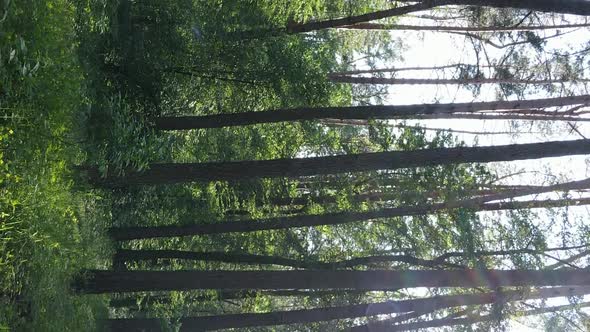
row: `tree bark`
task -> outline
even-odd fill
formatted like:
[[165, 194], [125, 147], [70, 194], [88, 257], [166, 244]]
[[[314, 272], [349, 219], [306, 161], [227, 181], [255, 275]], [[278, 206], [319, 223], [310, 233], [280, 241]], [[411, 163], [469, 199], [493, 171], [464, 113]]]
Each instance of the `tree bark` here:
[[516, 114], [505, 114], [497, 113], [493, 114], [489, 113], [474, 113], [470, 114], [464, 113], [454, 113], [450, 114], [417, 115], [415, 119], [431, 120], [436, 119], [462, 119], [485, 120], [523, 121], [553, 121], [578, 122], [590, 122], [590, 118], [586, 118], [577, 116], [563, 115], [558, 113], [555, 115], [532, 115], [526, 114], [522, 115]]
[[270, 110], [255, 112], [231, 113], [197, 116], [159, 117], [154, 120], [155, 128], [161, 130], [179, 130], [213, 128], [269, 123], [326, 119], [355, 119], [359, 120], [374, 119], [413, 119], [422, 116], [447, 115], [457, 113], [473, 113], [481, 111], [490, 111], [529, 108], [539, 108], [586, 104], [590, 103], [590, 94], [578, 96], [516, 101], [502, 101], [471, 103], [430, 104], [400, 105], [381, 105], [361, 106], [304, 108]]
[[[201, 261], [209, 261], [245, 264], [274, 265], [305, 269], [316, 269], [320, 270], [324, 269], [333, 270], [341, 268], [348, 268], [361, 265], [367, 265], [386, 262], [396, 262], [405, 263], [417, 266], [431, 267], [432, 268], [453, 265], [445, 263], [445, 259], [439, 260], [431, 260], [418, 258], [410, 255], [381, 255], [360, 257], [334, 262], [310, 261], [286, 258], [277, 256], [269, 256], [249, 254], [218, 252], [203, 252], [172, 250], [129, 250], [119, 249], [114, 259], [120, 262], [166, 259], [179, 259]], [[460, 267], [457, 264], [453, 267]]]
[[504, 270], [458, 269], [456, 270], [416, 270], [398, 271], [384, 270], [360, 271], [340, 270], [336, 271], [306, 270], [280, 271], [121, 271], [85, 270], [73, 284], [73, 289], [81, 293], [95, 294], [119, 292], [164, 291], [182, 291], [202, 289], [218, 289], [222, 290], [253, 289], [279, 290], [296, 289], [349, 289], [382, 291], [402, 288], [433, 287], [469, 288], [484, 287], [495, 289], [499, 287], [542, 286], [590, 286], [590, 273], [585, 270]]
[[108, 233], [113, 240], [119, 241], [154, 238], [168, 237], [191, 236], [240, 232], [251, 232], [256, 231], [318, 226], [335, 225], [385, 218], [431, 214], [440, 211], [459, 208], [475, 209], [479, 211], [490, 211], [520, 209], [559, 207], [564, 205], [573, 206], [590, 204], [590, 199], [571, 199], [573, 200], [536, 201], [489, 203], [462, 202], [455, 204], [437, 204], [426, 206], [391, 208], [368, 212], [345, 212], [320, 215], [309, 215], [238, 221], [232, 221], [210, 224], [200, 224], [181, 226], [121, 227], [109, 228]]
[[[449, 318], [437, 319], [428, 321], [394, 325], [376, 325], [369, 328], [362, 327], [349, 329], [347, 332], [379, 332], [402, 331], [412, 331], [422, 329], [440, 327], [447, 327], [461, 325], [471, 325], [482, 322], [488, 322], [500, 320], [499, 319], [498, 315], [488, 314], [490, 315], [486, 315], [462, 318]], [[578, 308], [590, 307], [590, 302], [585, 302], [585, 303], [556, 306], [517, 312], [513, 314], [518, 317], [527, 316], [538, 315], [547, 313], [573, 309]]]
[[426, 66], [404, 67], [400, 67], [382, 68], [359, 70], [355, 70], [336, 72], [330, 74], [334, 76], [353, 75], [366, 74], [383, 73], [389, 73], [405, 71], [410, 71], [441, 70], [453, 68], [467, 68], [471, 67], [476, 68], [506, 68], [510, 66], [504, 65], [493, 66], [491, 65], [485, 65], [462, 63], [457, 63], [453, 64], [437, 66]]
[[[419, 299], [405, 300], [322, 308], [272, 312], [266, 313], [252, 313], [191, 317], [185, 317], [181, 319], [181, 331], [206, 331], [222, 329], [269, 326], [314, 322], [397, 313], [403, 313], [421, 310], [432, 311], [443, 308], [450, 308], [459, 306], [488, 304], [498, 302], [509, 302], [530, 299], [584, 295], [590, 293], [590, 288], [584, 287], [554, 287], [556, 288], [541, 289], [530, 294], [521, 291], [493, 292], [480, 294], [450, 295]], [[159, 331], [160, 323], [158, 319], [111, 319], [106, 322], [112, 331], [132, 331], [136, 330]]]
[[549, 25], [531, 26], [494, 26], [478, 27], [456, 26], [432, 26], [410, 25], [387, 24], [371, 23], [361, 23], [353, 25], [339, 27], [345, 29], [376, 30], [402, 30], [425, 31], [453, 31], [476, 32], [494, 32], [517, 31], [532, 31], [539, 30], [562, 29], [590, 27], [590, 24], [586, 23], [574, 24]]
[[96, 167], [81, 167], [94, 185], [108, 187], [122, 187], [132, 185], [155, 185], [203, 181], [244, 180], [257, 178], [295, 177], [306, 176], [407, 168], [468, 163], [479, 163], [522, 160], [573, 155], [590, 154], [590, 140], [582, 140], [564, 141], [479, 147], [461, 147], [428, 149], [409, 151], [395, 151], [309, 158], [283, 159], [252, 161], [217, 162], [201, 163], [174, 163], [152, 164], [144, 171], [126, 170], [125, 174], [121, 175], [111, 172], [103, 178]]
[[551, 79], [540, 80], [526, 79], [517, 79], [511, 78], [507, 79], [491, 78], [469, 79], [425, 79], [403, 78], [361, 77], [363, 76], [340, 76], [332, 75], [328, 78], [333, 82], [338, 83], [367, 84], [407, 85], [465, 85], [472, 84], [476, 85], [491, 84], [553, 84], [573, 82], [588, 82], [588, 79], [575, 79], [571, 80]]
[[296, 24], [289, 24], [287, 27], [287, 33], [291, 34], [302, 33], [337, 27], [352, 25], [384, 18], [404, 15], [409, 13], [421, 11], [451, 3], [454, 1], [448, 0], [438, 0], [436, 1], [425, 1], [417, 4], [393, 8], [386, 10], [373, 12], [366, 14], [322, 21], [314, 21], [306, 23]]
[[[287, 27], [287, 33], [300, 33], [314, 31], [331, 28], [339, 28], [377, 20], [385, 18], [400, 16], [410, 13], [448, 5], [484, 6], [498, 8], [505, 8], [522, 9], [532, 11], [546, 12], [579, 15], [590, 15], [590, 2], [583, 0], [426, 0], [414, 5], [410, 5], [359, 15], [322, 21], [315, 21], [299, 24], [293, 24]], [[414, 2], [416, 1], [403, 0], [400, 2]]]

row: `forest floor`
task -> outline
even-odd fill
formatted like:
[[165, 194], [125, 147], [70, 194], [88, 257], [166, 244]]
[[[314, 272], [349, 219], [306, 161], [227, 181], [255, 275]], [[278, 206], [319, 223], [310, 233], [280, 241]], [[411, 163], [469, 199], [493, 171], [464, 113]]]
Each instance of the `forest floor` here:
[[72, 166], [86, 161], [87, 151], [84, 130], [88, 93], [86, 76], [79, 61], [76, 17], [80, 9], [91, 10], [81, 2], [75, 6], [68, 0], [19, 0], [0, 3], [0, 128], [0, 330], [21, 331], [91, 331], [99, 318], [107, 315], [106, 296], [77, 296], [71, 292], [71, 279], [83, 268], [106, 268], [110, 263], [112, 245], [103, 233], [109, 218], [110, 205], [102, 193], [79, 184]]

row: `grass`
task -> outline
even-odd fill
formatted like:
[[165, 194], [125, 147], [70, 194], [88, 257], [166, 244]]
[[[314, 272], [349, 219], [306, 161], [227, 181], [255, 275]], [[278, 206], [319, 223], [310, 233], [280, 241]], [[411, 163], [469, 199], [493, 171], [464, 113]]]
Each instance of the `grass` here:
[[106, 200], [101, 193], [77, 186], [71, 166], [84, 161], [86, 157], [81, 144], [81, 114], [86, 101], [85, 78], [77, 59], [75, 25], [76, 8], [67, 0], [19, 0], [0, 3], [0, 134], [0, 330], [19, 331], [90, 331], [95, 328], [97, 319], [107, 314], [105, 301], [102, 297], [78, 296], [70, 292], [70, 283], [74, 275], [82, 268], [104, 267], [108, 262], [110, 244], [102, 234], [109, 217]]

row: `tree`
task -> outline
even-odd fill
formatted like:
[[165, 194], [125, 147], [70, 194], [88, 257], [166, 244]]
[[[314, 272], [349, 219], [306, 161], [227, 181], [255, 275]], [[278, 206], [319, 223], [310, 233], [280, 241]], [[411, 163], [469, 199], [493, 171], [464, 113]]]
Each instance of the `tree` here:
[[575, 28], [590, 27], [590, 24], [586, 23], [572, 24], [543, 25], [535, 26], [525, 26], [521, 25], [517, 26], [446, 26], [442, 25], [434, 26], [412, 25], [394, 24], [363, 23], [352, 25], [339, 27], [346, 29], [378, 30], [402, 30], [425, 31], [453, 31], [476, 32], [491, 32], [514, 31], [531, 31], [538, 30], [561, 29]]
[[588, 140], [580, 140], [479, 147], [464, 147], [429, 149], [410, 151], [396, 151], [310, 158], [263, 160], [258, 161], [213, 162], [207, 163], [172, 163], [152, 164], [144, 171], [126, 170], [126, 174], [119, 175], [108, 172], [105, 178], [101, 176], [97, 168], [91, 167], [81, 167], [88, 175], [91, 182], [96, 185], [111, 187], [119, 187], [133, 185], [150, 185], [205, 181], [228, 180], [240, 180], [258, 178], [293, 177], [389, 169], [396, 169], [477, 162], [490, 162], [535, 159], [571, 155], [581, 155], [590, 153], [590, 144]]
[[[471, 325], [482, 322], [490, 322], [497, 321], [502, 318], [496, 314], [489, 314], [487, 315], [469, 315], [465, 318], [448, 318], [436, 319], [428, 321], [403, 324], [396, 325], [382, 324], [377, 323], [373, 326], [361, 326], [352, 328], [348, 330], [349, 332], [400, 331], [414, 331], [412, 330], [440, 327], [447, 327], [459, 325]], [[534, 309], [525, 311], [518, 311], [514, 313], [515, 317], [537, 315], [554, 312], [579, 308], [590, 307], [590, 302], [584, 302], [579, 304], [573, 304]]]
[[325, 119], [410, 119], [422, 116], [435, 116], [461, 113], [474, 114], [481, 111], [488, 111], [541, 108], [583, 104], [590, 103], [590, 95], [568, 97], [512, 101], [502, 101], [471, 103], [400, 105], [381, 105], [363, 106], [281, 109], [255, 112], [233, 113], [198, 116], [164, 117], [159, 117], [154, 120], [155, 128], [161, 130], [178, 130], [212, 128], [292, 121], [299, 121]]
[[486, 287], [492, 289], [499, 287], [542, 286], [590, 286], [590, 277], [586, 270], [499, 270], [477, 269], [459, 269], [455, 270], [417, 270], [397, 271], [385, 270], [357, 271], [339, 270], [335, 271], [305, 270], [279, 271], [121, 271], [85, 270], [73, 284], [74, 289], [80, 293], [95, 294], [121, 292], [161, 291], [203, 289], [265, 289], [269, 290], [290, 289], [344, 289], [385, 290], [420, 287], [438, 287], [463, 288]]
[[[534, 299], [571, 296], [580, 296], [590, 293], [590, 287], [555, 287], [529, 291], [514, 291], [492, 292], [477, 294], [447, 295], [418, 299], [391, 301], [376, 303], [331, 307], [262, 313], [249, 313], [211, 316], [187, 317], [180, 318], [181, 331], [193, 331], [198, 330], [203, 331], [232, 328], [256, 327], [325, 321], [337, 319], [353, 318], [385, 314], [414, 312], [419, 311], [431, 311], [459, 306], [489, 304], [498, 302], [502, 303]], [[112, 331], [149, 330], [158, 330], [160, 323], [159, 319], [149, 318], [142, 319], [133, 318], [129, 319], [111, 319], [106, 322]]]
[[[201, 252], [195, 251], [169, 250], [138, 250], [118, 249], [113, 259], [115, 265], [133, 261], [155, 261], [159, 259], [175, 259], [199, 261], [219, 262], [262, 265], [274, 265], [306, 269], [325, 269], [332, 270], [355, 267], [363, 265], [368, 266], [381, 263], [402, 263], [413, 266], [420, 266], [432, 268], [442, 267], [457, 268], [465, 268], [465, 266], [447, 262], [448, 258], [457, 257], [465, 258], [469, 256], [480, 258], [487, 256], [528, 255], [546, 256], [554, 258], [547, 252], [565, 250], [561, 248], [553, 248], [542, 250], [528, 249], [524, 249], [466, 252], [448, 252], [431, 259], [425, 259], [406, 254], [396, 255], [383, 255], [364, 256], [332, 262], [303, 259], [295, 259], [276, 256], [259, 255], [242, 253], [220, 252], [205, 251]], [[552, 269], [568, 264], [589, 255], [590, 250], [585, 250], [575, 255], [550, 266], [546, 267]], [[590, 200], [586, 200], [589, 205]]]
[[[498, 8], [505, 8], [522, 9], [534, 11], [580, 15], [590, 15], [590, 5], [587, 1], [581, 0], [541, 0], [537, 1], [527, 0], [492, 0], [488, 1], [484, 0], [430, 0], [426, 1], [421, 1], [417, 4], [393, 8], [385, 10], [368, 13], [360, 15], [322, 21], [314, 21], [306, 23], [297, 24], [293, 24], [287, 27], [288, 33], [300, 33], [354, 25], [381, 19], [399, 16], [410, 13], [448, 5], [486, 6]], [[414, 2], [407, 0], [403, 0], [399, 2]]]
[[589, 82], [590, 80], [586, 79], [577, 79], [573, 80], [567, 79], [529, 79], [507, 78], [482, 78], [450, 79], [426, 79], [404, 78], [363, 77], [361, 76], [331, 76], [330, 80], [334, 82], [341, 83], [366, 84], [379, 84], [402, 85], [438, 85], [453, 84], [457, 85], [478, 84], [538, 84], [557, 84], [571, 82]]
[[308, 215], [272, 218], [257, 220], [235, 221], [228, 221], [221, 223], [178, 226], [128, 227], [111, 227], [108, 232], [111, 238], [118, 241], [166, 237], [189, 236], [242, 232], [251, 232], [265, 230], [344, 224], [354, 222], [372, 220], [380, 218], [389, 218], [405, 216], [425, 215], [445, 210], [463, 208], [484, 211], [557, 207], [567, 205], [580, 205], [589, 203], [587, 199], [577, 200], [508, 202], [500, 203], [483, 203], [475, 201], [467, 201], [448, 204], [443, 203], [423, 206], [390, 208], [367, 212], [344, 212], [319, 215]]

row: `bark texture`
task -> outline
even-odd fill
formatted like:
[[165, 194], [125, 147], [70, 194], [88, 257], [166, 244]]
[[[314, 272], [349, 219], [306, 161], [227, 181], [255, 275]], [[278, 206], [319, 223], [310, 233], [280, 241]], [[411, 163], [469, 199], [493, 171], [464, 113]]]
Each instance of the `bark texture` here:
[[457, 287], [464, 288], [485, 287], [493, 289], [500, 287], [541, 286], [590, 286], [590, 273], [585, 270], [504, 270], [458, 269], [456, 270], [417, 270], [397, 271], [385, 270], [363, 271], [309, 271], [305, 270], [285, 271], [119, 271], [87, 270], [74, 284], [74, 289], [82, 293], [103, 293], [153, 291], [178, 291], [200, 289], [219, 289], [223, 290], [252, 289], [280, 290], [297, 289], [346, 289], [369, 290], [389, 290], [403, 288], [428, 287]]
[[328, 119], [406, 119], [424, 116], [447, 115], [457, 113], [472, 113], [480, 111], [487, 111], [532, 108], [540, 108], [584, 104], [590, 103], [590, 95], [514, 101], [503, 101], [468, 103], [431, 104], [399, 105], [383, 105], [336, 107], [323, 107], [269, 110], [256, 112], [229, 113], [198, 116], [160, 117], [154, 120], [155, 129], [163, 130], [179, 130], [213, 128], [293, 121]]

